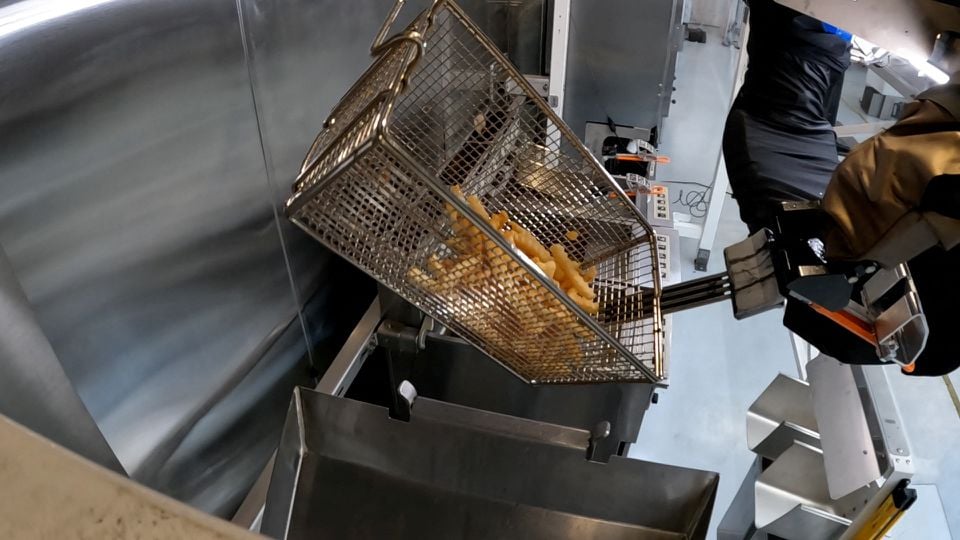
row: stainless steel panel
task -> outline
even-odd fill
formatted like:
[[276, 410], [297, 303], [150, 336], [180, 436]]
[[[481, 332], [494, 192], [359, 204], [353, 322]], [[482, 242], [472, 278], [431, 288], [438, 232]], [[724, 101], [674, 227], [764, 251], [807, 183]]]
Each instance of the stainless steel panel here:
[[747, 413], [747, 440], [748, 448], [761, 456], [774, 460], [793, 445], [795, 440], [819, 448], [820, 443], [811, 390], [808, 383], [780, 374], [774, 380], [750, 407]]
[[[266, 460], [278, 430], [268, 428], [271, 396], [288, 400], [290, 385], [305, 378], [304, 339], [284, 260], [261, 150], [235, 1], [231, 0], [86, 0], [71, 2], [24, 0], [0, 6], [0, 239], [44, 331], [82, 399], [125, 468], [137, 479], [209, 511], [227, 514]], [[311, 269], [318, 274], [329, 262], [320, 260]]]
[[670, 27], [667, 43], [667, 63], [663, 77], [664, 85], [662, 98], [663, 116], [669, 116], [675, 88], [677, 66], [679, 61], [679, 54], [685, 42], [686, 32], [684, 25], [684, 0], [673, 0], [674, 7], [673, 16], [669, 23]]
[[769, 537], [791, 540], [836, 540], [848, 529], [848, 523], [828, 513], [806, 506], [798, 506], [762, 530]]
[[814, 409], [821, 436], [821, 443], [830, 497], [838, 499], [874, 482], [882, 475], [861, 398], [851, 367], [826, 356], [821, 356], [807, 364], [808, 376], [813, 394]]
[[610, 435], [597, 443], [597, 454], [603, 459], [622, 451], [626, 454], [626, 447], [637, 440], [644, 416], [650, 405], [656, 386], [651, 384], [629, 384], [529, 386], [489, 359], [485, 354], [458, 338], [443, 336], [430, 336], [425, 350], [406, 358], [394, 354], [394, 372], [396, 377], [410, 380], [422, 396], [492, 412], [590, 431], [601, 422], [606, 421], [611, 425]]
[[33, 311], [11, 267], [3, 249], [0, 246], [0, 416], [5, 416], [26, 427], [99, 464], [120, 473], [125, 472], [71, 384], [53, 350], [36, 321]]
[[[881, 366], [851, 366], [872, 436], [872, 440], [885, 481], [878, 487], [870, 492], [870, 496], [859, 498], [869, 502], [863, 506], [856, 506], [860, 509], [854, 519], [849, 531], [858, 531], [867, 525], [872, 517], [901, 480], [913, 478], [916, 468], [916, 458], [912, 453], [910, 442], [904, 429], [903, 420], [889, 381], [887, 371], [892, 368]], [[849, 532], [843, 538], [854, 538], [853, 534]], [[899, 375], [899, 367], [890, 372]]]
[[718, 479], [717, 474], [618, 458], [604, 465], [586, 460], [587, 432], [499, 415], [420, 398], [414, 404], [410, 422], [393, 420], [384, 408], [301, 389], [295, 395], [274, 472], [263, 523], [263, 532], [277, 538], [457, 538], [704, 538]]
[[827, 486], [827, 475], [825, 471], [821, 452], [808, 446], [798, 443], [786, 451], [761, 474], [755, 485], [755, 523], [758, 530], [789, 539], [826, 539], [839, 537], [849, 524], [849, 520], [839, 517], [840, 511], [835, 502], [831, 500]]
[[457, 2], [471, 18], [511, 60], [522, 73], [530, 75], [545, 75], [545, 46], [550, 27], [546, 24], [547, 0], [457, 0]]
[[669, 108], [676, 56], [683, 30], [677, 28], [682, 9], [677, 0], [613, 0], [600, 3], [584, 0], [572, 0], [565, 103], [563, 118], [580, 138], [584, 137], [586, 121], [605, 122], [608, 116], [619, 124], [648, 128], [659, 127]]
[[[894, 469], [902, 473], [913, 475], [914, 467], [910, 466], [912, 451], [901, 414], [889, 380], [887, 368], [880, 366], [850, 366], [857, 384], [870, 430], [873, 435], [873, 444], [885, 475]], [[900, 373], [897, 369], [892, 373]]]

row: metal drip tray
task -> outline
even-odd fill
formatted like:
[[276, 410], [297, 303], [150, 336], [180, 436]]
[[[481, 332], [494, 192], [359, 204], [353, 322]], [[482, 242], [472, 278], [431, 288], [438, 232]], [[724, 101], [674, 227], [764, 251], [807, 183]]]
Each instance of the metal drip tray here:
[[607, 463], [588, 461], [589, 432], [502, 415], [421, 398], [414, 403], [410, 421], [394, 420], [383, 407], [300, 389], [295, 394], [283, 434], [264, 513], [262, 532], [276, 538], [523, 538], [527, 539], [602, 538], [684, 539], [705, 537], [719, 479], [718, 474], [614, 457]]

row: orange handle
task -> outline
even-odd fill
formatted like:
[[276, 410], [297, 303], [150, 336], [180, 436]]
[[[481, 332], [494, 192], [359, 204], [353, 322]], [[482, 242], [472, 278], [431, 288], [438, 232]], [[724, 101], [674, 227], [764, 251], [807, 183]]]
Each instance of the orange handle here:
[[833, 312], [817, 304], [811, 303], [810, 306], [818, 313], [830, 319], [873, 346], [878, 346], [874, 329], [867, 323], [853, 315], [845, 311]]
[[[874, 347], [878, 346], [876, 335], [873, 329], [870, 325], [861, 319], [845, 311], [834, 312], [816, 304], [811, 303], [810, 305], [815, 311], [832, 320], [846, 329], [859, 337]], [[904, 373], [909, 374], [915, 371], [916, 367], [915, 363], [907, 365], [901, 365], [901, 368]]]
[[655, 162], [659, 164], [671, 164], [671, 158], [667, 156], [636, 155], [632, 154], [617, 154], [616, 159], [620, 161], [643, 162]]

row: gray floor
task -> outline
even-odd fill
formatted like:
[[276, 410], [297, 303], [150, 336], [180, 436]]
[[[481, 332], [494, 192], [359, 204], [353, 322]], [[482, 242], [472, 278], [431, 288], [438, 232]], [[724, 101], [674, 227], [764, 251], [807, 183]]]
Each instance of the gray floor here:
[[[787, 332], [781, 324], [782, 312], [773, 312], [736, 322], [728, 304], [718, 304], [674, 315], [670, 384], [648, 413], [636, 445], [631, 448], [631, 457], [716, 471], [721, 474], [710, 539], [754, 457], [746, 448], [746, 409], [779, 372], [796, 375], [796, 367]], [[960, 420], [942, 379], [913, 379], [892, 372], [891, 379], [917, 457], [918, 472], [913, 483], [921, 485], [921, 501], [890, 536], [899, 539], [949, 539], [944, 514], [951, 530], [960, 532], [960, 458], [954, 451], [960, 444]], [[678, 70], [677, 101], [664, 127], [663, 148], [674, 162], [658, 171], [659, 179], [711, 183], [722, 125], [728, 107], [730, 79], [735, 63], [732, 50], [720, 46], [718, 34], [710, 33], [707, 45], [686, 43]], [[736, 203], [727, 196], [710, 271], [722, 271], [721, 248], [742, 239], [747, 231], [738, 218]], [[680, 247], [684, 280], [705, 275], [692, 270], [697, 242], [686, 239]], [[954, 383], [960, 387], [960, 374], [953, 375]]]

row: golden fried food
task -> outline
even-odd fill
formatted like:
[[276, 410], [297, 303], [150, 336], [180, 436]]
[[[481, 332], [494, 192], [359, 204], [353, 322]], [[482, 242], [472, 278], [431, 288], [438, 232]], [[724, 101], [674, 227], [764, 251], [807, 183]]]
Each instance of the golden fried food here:
[[510, 222], [511, 228], [516, 232], [515, 239], [517, 247], [526, 255], [531, 258], [539, 259], [544, 262], [551, 259], [550, 253], [533, 234], [518, 224]]
[[502, 232], [502, 230], [509, 221], [509, 215], [504, 211], [500, 211], [492, 216], [489, 221], [491, 225], [494, 229]]
[[471, 195], [466, 199], [471, 209], [488, 222], [492, 222], [492, 219], [480, 200], [476, 195]]
[[557, 265], [555, 261], [551, 261], [543, 262], [538, 259], [534, 259], [534, 261], [541, 269], [548, 278], [553, 279], [556, 273]]
[[567, 292], [569, 297], [583, 309], [588, 313], [592, 315], [599, 313], [599, 303], [587, 299], [579, 295], [579, 293], [575, 290], [572, 289]]
[[[410, 282], [457, 308], [457, 321], [490, 346], [508, 350], [515, 349], [519, 336], [542, 339], [533, 356], [528, 349], [527, 356], [548, 361], [566, 361], [573, 367], [583, 355], [581, 340], [591, 340], [592, 333], [559, 298], [540, 282], [532, 278], [516, 256], [505, 251], [452, 205], [446, 203], [445, 211], [453, 233], [445, 243], [453, 253], [445, 257], [434, 254], [427, 258], [423, 268], [413, 267], [406, 274]], [[502, 210], [491, 215], [476, 195], [466, 196], [460, 186], [452, 186], [451, 192], [502, 236], [505, 241], [525, 255], [577, 305], [587, 314], [595, 315], [601, 310], [591, 283], [597, 276], [596, 266], [582, 271], [579, 263], [572, 259], [561, 244], [554, 244], [548, 250], [533, 233], [514, 221]], [[571, 243], [581, 237], [578, 231], [568, 231], [565, 236]]]
[[558, 279], [563, 286], [566, 282], [575, 289], [579, 295], [586, 299], [593, 300], [596, 296], [593, 290], [580, 273], [579, 264], [575, 263], [566, 253], [564, 247], [558, 244], [551, 246], [551, 253], [557, 263], [558, 272], [562, 272], [562, 277]]
[[438, 277], [444, 273], [447, 268], [444, 265], [435, 253], [428, 258], [427, 263], [427, 267], [433, 275]]

